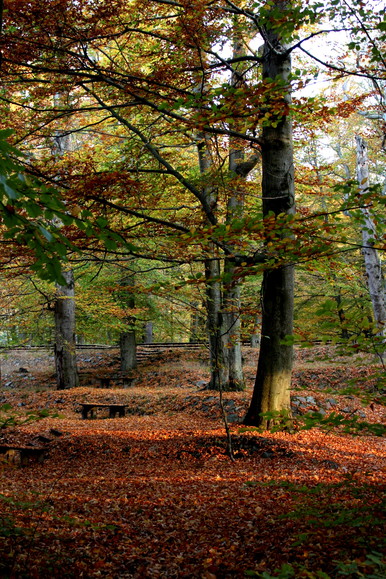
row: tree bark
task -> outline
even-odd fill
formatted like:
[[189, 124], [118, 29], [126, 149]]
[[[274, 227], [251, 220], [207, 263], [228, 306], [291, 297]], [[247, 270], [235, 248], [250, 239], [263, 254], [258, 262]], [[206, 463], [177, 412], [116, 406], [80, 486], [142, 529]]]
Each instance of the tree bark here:
[[[286, 337], [293, 335], [294, 267], [289, 264], [274, 266], [264, 272], [262, 291], [262, 325], [260, 351], [256, 378], [252, 400], [244, 421], [244, 424], [269, 427], [278, 417], [278, 413], [290, 412], [290, 391], [293, 360], [293, 346], [284, 341]], [[289, 116], [290, 93], [289, 78], [291, 67], [291, 58], [280, 39], [280, 31], [273, 29], [264, 32], [266, 40], [263, 53], [263, 78], [281, 80], [283, 84], [279, 112], [277, 99], [274, 100], [271, 112], [273, 122], [262, 127], [262, 180], [263, 216], [294, 213], [294, 177], [292, 131], [291, 120]], [[276, 2], [276, 8], [286, 9], [288, 2]], [[280, 231], [275, 231], [276, 237], [280, 237]], [[270, 417], [263, 415], [271, 412]]]
[[58, 390], [77, 387], [79, 383], [76, 359], [75, 322], [75, 301], [74, 278], [72, 270], [63, 273], [67, 285], [57, 286], [54, 315], [55, 315], [55, 344], [54, 348], [56, 372], [57, 386]]
[[[362, 211], [363, 218], [362, 233], [362, 252], [364, 260], [366, 275], [366, 279], [372, 304], [373, 312], [378, 335], [385, 339], [386, 336], [386, 308], [385, 281], [382, 269], [382, 265], [378, 251], [374, 248], [374, 240], [376, 236], [376, 231], [374, 222], [368, 209], [364, 208]], [[357, 135], [356, 137], [357, 155], [357, 175], [360, 191], [362, 194], [368, 191], [369, 187], [369, 175], [367, 149], [367, 145], [363, 138]], [[377, 349], [377, 354], [383, 359], [385, 352], [385, 340], [383, 339], [380, 345]]]
[[222, 298], [221, 293], [220, 270], [220, 264], [218, 259], [213, 258], [205, 260], [206, 294], [207, 323], [210, 359], [210, 381], [208, 385], [208, 389], [219, 390], [223, 389], [224, 383], [225, 357], [223, 340], [222, 339], [222, 319], [221, 306]]
[[[126, 372], [137, 367], [136, 347], [135, 322], [135, 316], [126, 315], [125, 322], [128, 328], [120, 333], [119, 343], [120, 349], [120, 367], [123, 372]], [[134, 286], [134, 276], [129, 276], [122, 279], [121, 282], [123, 289], [120, 296], [120, 300], [124, 308], [129, 310], [135, 307], [135, 297], [132, 290]]]
[[153, 342], [153, 322], [147, 322], [145, 323], [144, 332], [144, 344], [152, 344]]

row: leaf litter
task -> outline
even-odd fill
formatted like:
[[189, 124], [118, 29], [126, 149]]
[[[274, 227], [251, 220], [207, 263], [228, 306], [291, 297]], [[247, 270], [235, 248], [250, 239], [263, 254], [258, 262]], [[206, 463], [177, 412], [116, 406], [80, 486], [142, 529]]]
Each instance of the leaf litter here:
[[[14, 370], [3, 380], [18, 385], [2, 389], [2, 400], [20, 411], [47, 409], [52, 415], [36, 422], [3, 430], [1, 444], [48, 447], [44, 462], [30, 460], [26, 466], [3, 461], [0, 472], [0, 576], [5, 577], [64, 577], [71, 577], [139, 578], [185, 577], [211, 579], [269, 576], [283, 564], [290, 564], [297, 569], [295, 576], [306, 577], [322, 572], [339, 577], [339, 564], [354, 565], [351, 577], [357, 577], [355, 567], [366, 565], [366, 556], [383, 551], [386, 459], [384, 439], [372, 436], [352, 436], [338, 431], [242, 432], [239, 423], [250, 399], [254, 360], [251, 352], [246, 355], [246, 375], [250, 377], [247, 393], [223, 393], [228, 415], [239, 418], [230, 423], [235, 461], [230, 461], [217, 396], [202, 388], [208, 374], [199, 354], [168, 353], [163, 360], [142, 363], [135, 372], [133, 387], [101, 389], [85, 385], [73, 390], [56, 392], [50, 368], [37, 371], [30, 365], [28, 381]], [[335, 368], [313, 365], [311, 379], [307, 373], [308, 389], [300, 393], [311, 408], [327, 397], [323, 383], [340, 369], [339, 359]], [[107, 419], [101, 410], [94, 420], [81, 420], [79, 402], [88, 399], [129, 404], [128, 413], [124, 418]], [[112, 372], [116, 354], [103, 352], [82, 366], [103, 373]], [[368, 420], [384, 421], [384, 407], [374, 404], [373, 409], [360, 407]], [[336, 397], [337, 406], [357, 407], [356, 397]], [[306, 363], [302, 359], [294, 376], [305, 380]], [[358, 374], [358, 366], [346, 367], [346, 377]]]

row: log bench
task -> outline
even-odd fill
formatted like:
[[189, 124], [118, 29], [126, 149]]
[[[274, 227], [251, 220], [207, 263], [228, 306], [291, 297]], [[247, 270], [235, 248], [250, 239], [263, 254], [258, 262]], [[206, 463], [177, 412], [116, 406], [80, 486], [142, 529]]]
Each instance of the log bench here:
[[125, 417], [125, 411], [128, 406], [127, 404], [91, 402], [86, 402], [84, 403], [79, 403], [83, 409], [81, 411], [83, 419], [87, 419], [90, 413], [90, 418], [94, 418], [94, 409], [99, 408], [109, 408], [109, 418], [114, 418], [117, 413], [119, 417]]
[[6, 462], [15, 464], [25, 466], [32, 460], [35, 462], [43, 462], [47, 449], [43, 447], [32, 447], [24, 446], [4, 445], [0, 445], [0, 453], [4, 455]]

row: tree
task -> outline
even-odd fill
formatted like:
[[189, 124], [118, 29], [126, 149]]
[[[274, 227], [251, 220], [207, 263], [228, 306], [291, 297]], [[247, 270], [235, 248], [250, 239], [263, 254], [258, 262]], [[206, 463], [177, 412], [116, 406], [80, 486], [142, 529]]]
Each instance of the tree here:
[[[383, 359], [385, 346], [384, 341], [386, 334], [386, 289], [382, 266], [379, 254], [375, 247], [377, 237], [377, 229], [369, 207], [364, 207], [361, 212], [363, 217], [362, 232], [362, 251], [365, 265], [366, 277], [368, 287], [372, 304], [377, 333], [381, 338], [381, 343], [376, 346], [377, 354]], [[367, 146], [365, 140], [360, 136], [356, 134], [357, 158], [357, 174], [359, 189], [362, 195], [369, 194], [369, 176], [367, 150]]]
[[78, 374], [76, 364], [75, 339], [75, 311], [74, 288], [74, 279], [73, 272], [71, 269], [62, 273], [66, 283], [57, 286], [57, 291], [54, 310], [55, 318], [55, 345], [54, 349], [57, 385], [58, 390], [76, 387], [78, 386]]
[[[262, 287], [262, 327], [259, 359], [254, 390], [250, 406], [244, 421], [248, 425], [269, 425], [275, 413], [290, 410], [290, 392], [293, 358], [293, 345], [285, 341], [293, 334], [294, 271], [292, 263], [282, 263], [265, 270]], [[265, 42], [263, 50], [263, 78], [273, 83], [274, 98], [268, 110], [272, 120], [262, 129], [262, 180], [263, 214], [266, 219], [293, 214], [295, 209], [292, 128], [290, 116], [290, 97], [289, 80], [291, 72], [291, 59], [288, 47], [282, 39], [279, 27], [275, 24], [265, 31]], [[275, 4], [284, 17], [290, 7], [289, 3], [285, 1]], [[276, 232], [276, 236], [285, 237], [285, 231]], [[267, 417], [265, 413], [271, 413], [271, 418]]]
[[121, 279], [119, 295], [120, 295], [120, 303], [125, 312], [125, 317], [124, 322], [126, 327], [120, 333], [119, 341], [120, 349], [120, 366], [122, 371], [126, 372], [136, 367], [137, 363], [136, 356], [136, 344], [135, 321], [135, 317], [130, 314], [130, 310], [133, 310], [135, 303], [134, 291], [135, 279], [134, 275], [129, 276], [125, 276]]
[[[78, 386], [79, 380], [78, 375], [76, 353], [76, 328], [75, 305], [75, 283], [73, 269], [68, 269], [63, 275], [65, 283], [57, 284], [57, 289], [54, 309], [55, 315], [55, 337], [54, 352], [56, 372], [57, 387], [59, 390]], [[52, 155], [58, 158], [71, 151], [71, 135], [58, 131], [53, 137]], [[56, 95], [54, 99], [55, 105], [58, 107], [64, 95]], [[62, 223], [58, 222], [56, 226], [60, 227]]]

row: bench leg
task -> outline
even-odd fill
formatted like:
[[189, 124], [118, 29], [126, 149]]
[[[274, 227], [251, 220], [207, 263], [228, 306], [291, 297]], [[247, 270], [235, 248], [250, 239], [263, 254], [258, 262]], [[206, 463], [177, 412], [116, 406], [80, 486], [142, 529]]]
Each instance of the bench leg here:
[[87, 419], [90, 412], [90, 418], [93, 419], [94, 417], [94, 410], [93, 406], [87, 406], [82, 408], [82, 417], [83, 419]]

